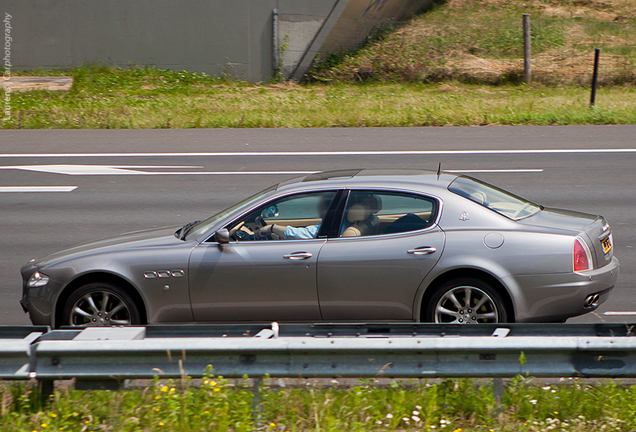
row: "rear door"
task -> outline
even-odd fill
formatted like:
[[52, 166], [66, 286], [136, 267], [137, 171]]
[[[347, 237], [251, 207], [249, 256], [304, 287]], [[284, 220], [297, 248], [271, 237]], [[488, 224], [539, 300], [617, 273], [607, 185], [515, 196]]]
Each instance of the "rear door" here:
[[[414, 320], [413, 311], [415, 295], [422, 281], [439, 260], [444, 249], [445, 235], [436, 223], [440, 205], [438, 199], [411, 193], [371, 190], [355, 190], [350, 193], [343, 215], [339, 236], [328, 240], [321, 250], [318, 262], [318, 295], [323, 320]], [[358, 215], [370, 213], [363, 221]], [[358, 213], [348, 218], [350, 209]]]

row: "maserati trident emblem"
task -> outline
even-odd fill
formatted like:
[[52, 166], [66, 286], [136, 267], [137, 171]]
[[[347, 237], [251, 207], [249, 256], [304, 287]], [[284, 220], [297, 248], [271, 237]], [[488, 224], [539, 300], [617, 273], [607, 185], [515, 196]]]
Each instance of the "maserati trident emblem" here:
[[468, 213], [467, 212], [463, 212], [460, 217], [459, 219], [460, 221], [464, 221], [469, 220], [468, 215]]

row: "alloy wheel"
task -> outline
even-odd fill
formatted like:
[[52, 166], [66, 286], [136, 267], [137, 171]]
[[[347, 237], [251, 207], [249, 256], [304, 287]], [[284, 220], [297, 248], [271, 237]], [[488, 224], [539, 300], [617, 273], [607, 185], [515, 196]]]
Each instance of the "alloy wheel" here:
[[496, 304], [493, 298], [483, 290], [470, 286], [459, 286], [448, 291], [442, 295], [435, 306], [434, 315], [434, 319], [436, 323], [468, 324], [499, 323], [499, 315]]
[[123, 299], [114, 293], [103, 291], [88, 292], [82, 296], [76, 301], [71, 310], [70, 319], [71, 326], [98, 326], [129, 325], [132, 323], [131, 312]]

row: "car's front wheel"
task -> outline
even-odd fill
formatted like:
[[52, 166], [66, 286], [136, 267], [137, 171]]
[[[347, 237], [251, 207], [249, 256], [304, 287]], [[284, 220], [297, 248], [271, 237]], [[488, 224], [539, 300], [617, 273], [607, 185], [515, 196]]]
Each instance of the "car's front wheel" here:
[[63, 324], [73, 326], [102, 326], [125, 325], [133, 325], [141, 323], [139, 311], [133, 300], [127, 292], [119, 287], [108, 283], [92, 283], [83, 286], [74, 291], [68, 298], [63, 314]]
[[492, 286], [478, 279], [472, 278], [462, 278], [447, 282], [436, 289], [425, 307], [425, 321], [437, 323], [460, 324], [505, 323], [508, 318], [504, 303], [499, 294]]

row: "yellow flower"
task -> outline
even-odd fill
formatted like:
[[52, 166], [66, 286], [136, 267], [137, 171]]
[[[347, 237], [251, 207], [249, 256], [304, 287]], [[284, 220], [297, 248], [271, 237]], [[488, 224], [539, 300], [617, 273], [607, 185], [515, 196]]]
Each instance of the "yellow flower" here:
[[219, 392], [220, 390], [220, 388], [216, 387], [218, 388], [214, 388], [213, 391], [215, 392]]
[[79, 416], [79, 413], [75, 412], [72, 413], [73, 417], [75, 417]]
[[173, 386], [171, 389], [170, 387], [170, 392], [174, 392], [175, 390], [175, 389]]
[[270, 423], [270, 427], [274, 428], [276, 425], [275, 423]]
[[159, 412], [160, 410], [161, 409], [157, 407], [156, 409], [155, 407], [155, 412]]
[[53, 418], [56, 418], [57, 416], [58, 415], [54, 413], [50, 413], [49, 416]]
[[212, 386], [216, 386], [217, 384], [217, 382], [213, 380], [209, 382], [209, 385]]
[[161, 392], [166, 392], [168, 391], [168, 387], [167, 386], [164, 386], [161, 388]]
[[42, 423], [41, 426], [42, 428], [46, 428], [49, 426], [45, 423]]
[[558, 411], [554, 411], [554, 414], [559, 414], [559, 412]]
[[210, 414], [210, 411], [207, 410], [203, 413], [206, 414]]
[[164, 422], [159, 422], [158, 425], [160, 426], [164, 426]]
[[160, 397], [162, 396], [158, 395], [156, 397], [155, 395], [155, 400], [158, 400], [162, 398]]

